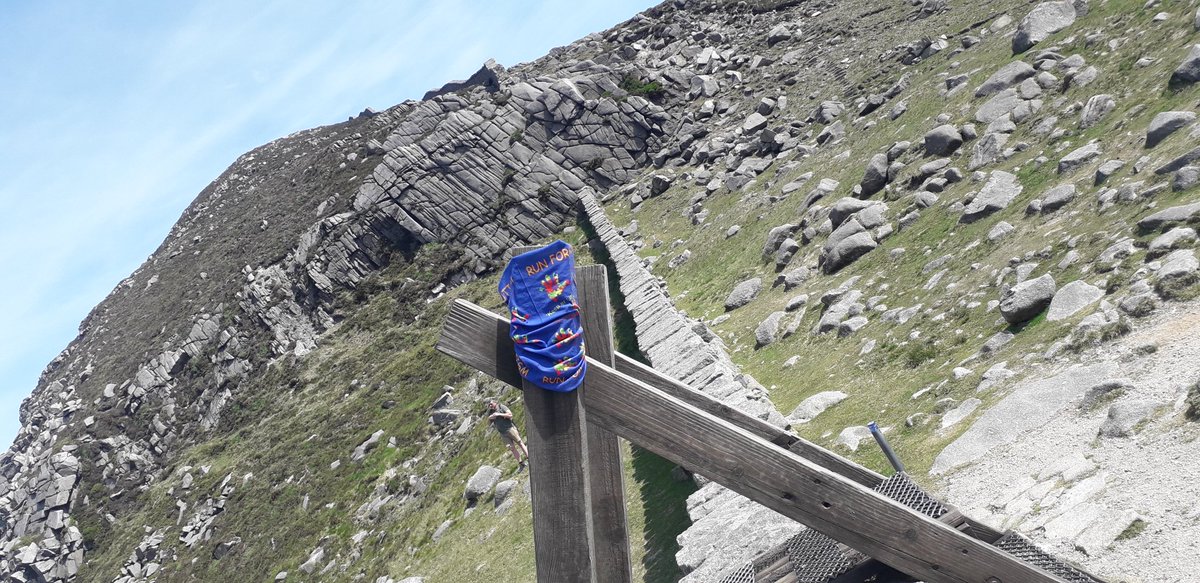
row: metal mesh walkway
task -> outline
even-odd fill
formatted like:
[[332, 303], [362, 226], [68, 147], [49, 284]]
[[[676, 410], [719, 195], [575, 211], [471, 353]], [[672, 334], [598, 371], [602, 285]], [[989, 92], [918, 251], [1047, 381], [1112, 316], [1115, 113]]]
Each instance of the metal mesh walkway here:
[[[863, 581], [889, 581], [897, 579], [877, 578], [884, 573], [896, 573], [889, 568], [851, 549], [816, 531], [808, 529], [794, 536], [784, 543], [725, 575], [719, 583], [847, 583]], [[1032, 544], [1029, 540], [1014, 532], [1009, 532], [992, 544], [1024, 562], [1058, 576], [1071, 583], [1103, 583], [1097, 579], [1060, 561]], [[878, 484], [873, 490], [936, 520], [951, 510], [926, 493], [905, 474], [897, 473]]]
[[1010, 531], [994, 543], [995, 547], [1005, 551], [1027, 564], [1032, 565], [1061, 578], [1070, 583], [1101, 583], [1096, 579], [1088, 574], [1062, 562], [1039, 548], [1026, 538], [1015, 532]]

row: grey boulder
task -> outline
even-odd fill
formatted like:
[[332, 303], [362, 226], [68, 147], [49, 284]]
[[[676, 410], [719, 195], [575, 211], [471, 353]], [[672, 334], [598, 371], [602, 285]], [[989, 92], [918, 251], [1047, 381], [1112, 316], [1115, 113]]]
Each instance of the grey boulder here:
[[757, 277], [741, 282], [736, 286], [725, 300], [725, 310], [729, 311], [744, 306], [754, 299], [762, 291], [762, 279]]
[[500, 469], [487, 465], [483, 465], [477, 470], [468, 481], [464, 493], [464, 498], [470, 502], [475, 502], [480, 498], [488, 493], [498, 482], [502, 474]]
[[1022, 81], [1035, 75], [1036, 71], [1032, 66], [1022, 61], [1018, 60], [1009, 63], [996, 71], [981, 85], [975, 90], [975, 97], [982, 97], [993, 94], [1013, 86]]
[[1022, 282], [1011, 287], [1003, 296], [1000, 301], [999, 309], [1004, 320], [1011, 324], [1018, 324], [1031, 320], [1048, 307], [1053, 299], [1057, 287], [1053, 278], [1049, 273], [1040, 277]]
[[1190, 227], [1176, 227], [1152, 240], [1149, 245], [1147, 254], [1151, 257], [1156, 257], [1164, 254], [1170, 251], [1184, 246], [1194, 244], [1197, 240], [1197, 235], [1196, 230]]
[[351, 455], [351, 459], [354, 461], [360, 461], [365, 458], [367, 454], [375, 448], [384, 434], [384, 430], [380, 429], [375, 432], [362, 443], [354, 449]]
[[1048, 309], [1046, 319], [1050, 321], [1059, 321], [1070, 317], [1097, 301], [1105, 295], [1104, 291], [1081, 280], [1076, 280], [1065, 285], [1055, 293]]
[[759, 324], [755, 331], [756, 348], [764, 347], [774, 343], [777, 338], [781, 321], [786, 314], [782, 311], [776, 311], [771, 314]]
[[1169, 87], [1177, 89], [1187, 85], [1191, 85], [1200, 79], [1200, 43], [1193, 46], [1184, 60], [1171, 75], [1169, 82]]
[[1099, 430], [1099, 435], [1106, 437], [1127, 437], [1133, 435], [1139, 426], [1146, 422], [1160, 408], [1160, 404], [1150, 400], [1136, 400], [1138, 401], [1116, 403], [1110, 407], [1107, 418]]
[[957, 150], [963, 143], [963, 138], [959, 130], [955, 125], [948, 124], [937, 127], [927, 133], [924, 137], [924, 144], [927, 155], [941, 156], [945, 156], [950, 154]]
[[869, 231], [860, 231], [841, 240], [823, 255], [822, 269], [827, 274], [832, 274], [861, 257], [879, 245]]
[[1200, 218], [1200, 202], [1179, 206], [1171, 207], [1150, 215], [1138, 221], [1137, 226], [1142, 233], [1146, 233], [1196, 221]]
[[843, 197], [834, 203], [830, 209], [829, 218], [833, 227], [838, 228], [849, 218], [859, 212], [873, 206], [881, 205], [881, 203], [873, 201], [866, 201], [850, 197]]
[[1156, 285], [1157, 290], [1162, 294], [1166, 290], [1178, 289], [1195, 284], [1197, 280], [1197, 272], [1200, 268], [1200, 262], [1191, 249], [1179, 249], [1168, 254], [1163, 260], [1163, 264], [1158, 273], [1158, 281]]
[[1051, 35], [1064, 29], [1073, 24], [1077, 16], [1075, 4], [1072, 0], [1061, 0], [1040, 3], [1020, 22], [1012, 41], [1012, 52], [1016, 54], [1024, 52], [1047, 38]]
[[1091, 97], [1085, 104], [1081, 112], [1079, 127], [1082, 129], [1087, 129], [1097, 124], [1106, 116], [1114, 110], [1116, 106], [1116, 101], [1111, 95], [1105, 94], [1100, 94]]
[[1017, 180], [1016, 176], [1010, 173], [997, 170], [992, 173], [984, 187], [972, 200], [966, 207], [960, 220], [963, 223], [972, 223], [1005, 208], [1019, 195], [1023, 188]]
[[976, 111], [975, 120], [981, 123], [991, 124], [1006, 115], [1013, 114], [1026, 100], [1021, 97], [1016, 88], [1010, 87], [995, 94]]
[[1200, 183], [1200, 166], [1187, 165], [1181, 168], [1177, 171], [1172, 178], [1171, 185], [1172, 190], [1176, 192], [1184, 191], [1193, 187]]
[[868, 197], [882, 190], [886, 185], [888, 181], [888, 154], [880, 153], [874, 155], [869, 161], [866, 168], [864, 176], [860, 184], [862, 191], [862, 197]]
[[1074, 171], [1090, 162], [1101, 155], [1102, 152], [1098, 143], [1091, 143], [1075, 150], [1066, 155], [1059, 162], [1057, 168], [1058, 174], [1066, 174]]
[[1196, 119], [1196, 113], [1188, 111], [1170, 111], [1157, 114], [1151, 121], [1148, 127], [1145, 144], [1145, 148], [1152, 148], [1164, 140], [1168, 136], [1191, 123]]
[[1041, 201], [1041, 213], [1048, 213], [1058, 209], [1064, 206], [1076, 197], [1076, 186], [1070, 182], [1053, 188], [1046, 192]]
[[807, 423], [820, 414], [829, 408], [841, 402], [847, 398], [847, 394], [840, 391], [824, 391], [811, 396], [805, 399], [788, 415], [788, 419], [796, 423]]

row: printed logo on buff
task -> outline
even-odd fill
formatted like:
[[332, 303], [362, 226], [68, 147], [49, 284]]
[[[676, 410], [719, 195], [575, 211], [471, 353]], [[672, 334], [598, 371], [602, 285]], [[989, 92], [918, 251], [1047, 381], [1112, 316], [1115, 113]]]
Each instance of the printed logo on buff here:
[[572, 366], [573, 357], [568, 356], [559, 360], [553, 367], [557, 375], [561, 376], [564, 373]]
[[569, 327], [560, 327], [556, 333], [554, 339], [554, 344], [557, 348], [568, 341], [573, 339], [577, 336], [577, 332], [572, 331]]
[[542, 286], [548, 297], [552, 300], [556, 300], [562, 295], [566, 288], [570, 284], [570, 280], [560, 282], [558, 274], [552, 276], [548, 276], [542, 280]]

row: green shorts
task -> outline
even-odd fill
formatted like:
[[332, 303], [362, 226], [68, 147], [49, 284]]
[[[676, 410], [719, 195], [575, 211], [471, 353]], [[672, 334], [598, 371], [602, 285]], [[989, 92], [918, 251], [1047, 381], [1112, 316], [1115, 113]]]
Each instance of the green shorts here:
[[509, 428], [507, 431], [499, 433], [502, 439], [506, 444], [512, 444], [522, 441], [518, 432], [515, 426]]

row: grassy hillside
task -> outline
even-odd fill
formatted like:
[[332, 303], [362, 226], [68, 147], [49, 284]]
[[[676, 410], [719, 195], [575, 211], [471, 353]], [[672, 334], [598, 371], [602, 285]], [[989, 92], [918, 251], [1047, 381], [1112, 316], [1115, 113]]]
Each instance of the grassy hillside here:
[[[643, 257], [654, 259], [654, 272], [666, 280], [679, 308], [708, 322], [724, 314], [723, 301], [737, 283], [757, 275], [767, 286], [752, 304], [733, 312], [713, 329], [730, 347], [736, 362], [771, 389], [772, 399], [784, 414], [815, 392], [839, 390], [850, 398], [797, 430], [805, 437], [832, 447], [841, 429], [874, 420], [891, 429], [892, 442], [915, 474], [928, 469], [933, 457], [969, 423], [942, 432], [935, 423], [905, 424], [913, 414], [935, 420], [939, 399], [983, 398], [985, 407], [1005, 393], [975, 394], [981, 373], [1002, 360], [1021, 374], [1035, 374], [1042, 354], [1093, 310], [1089, 308], [1060, 323], [1039, 319], [1011, 328], [987, 302], [1000, 299], [997, 271], [1024, 261], [1038, 263], [1031, 277], [1050, 272], [1060, 285], [1078, 279], [1101, 283], [1113, 302], [1122, 296], [1154, 235], [1131, 232], [1135, 221], [1155, 211], [1198, 200], [1194, 189], [1163, 191], [1152, 198], [1101, 210], [1096, 197], [1106, 189], [1145, 180], [1144, 189], [1170, 178], [1131, 172], [1135, 161], [1147, 154], [1151, 170], [1194, 147], [1183, 130], [1152, 150], [1143, 148], [1146, 125], [1159, 112], [1193, 108], [1198, 89], [1169, 90], [1166, 81], [1196, 39], [1192, 20], [1176, 14], [1164, 22], [1150, 22], [1158, 9], [1143, 9], [1142, 2], [1093, 2], [1090, 13], [1025, 54], [1014, 56], [1009, 45], [1014, 24], [982, 36], [982, 42], [964, 51], [946, 51], [908, 69], [911, 87], [898, 97], [909, 105], [906, 114], [890, 119], [891, 102], [866, 117], [857, 117], [854, 102], [847, 103], [845, 141], [817, 148], [811, 155], [782, 156], [744, 190], [721, 189], [705, 197], [705, 181], [690, 179], [704, 167], [681, 166], [671, 190], [632, 209], [626, 201], [612, 202], [607, 209], [617, 226], [637, 219]], [[984, 185], [970, 176], [938, 193], [939, 202], [857, 262], [831, 276], [815, 268], [822, 237], [802, 248], [788, 267], [809, 266], [815, 275], [795, 290], [769, 286], [777, 275], [773, 264], [760, 258], [769, 229], [805, 217], [805, 194], [823, 178], [839, 181], [838, 189], [817, 203], [828, 207], [861, 181], [866, 160], [901, 140], [915, 145], [898, 159], [907, 166], [889, 189], [872, 198], [888, 202], [892, 221], [912, 207], [914, 189], [904, 186], [922, 164], [936, 159], [920, 149], [924, 133], [943, 123], [977, 125], [980, 137], [987, 127], [972, 118], [986, 98], [974, 98], [974, 88], [1005, 63], [1031, 57], [1044, 49], [1083, 57], [1101, 72], [1091, 85], [1046, 91], [1041, 111], [1017, 127], [1007, 146], [1023, 145], [1011, 156], [983, 169], [1014, 172], [1024, 190], [1005, 210], [967, 225], [947, 206], [975, 194]], [[880, 321], [878, 312], [867, 313], [872, 322], [852, 336], [810, 334], [824, 308], [818, 298], [852, 278], [859, 278], [854, 287], [888, 308], [922, 306], [915, 317], [903, 325]], [[796, 335], [756, 350], [754, 331], [759, 323], [798, 294], [809, 294]], [[773, 114], [782, 119], [804, 119], [821, 99], [845, 99], [840, 86], [798, 84], [760, 95], [787, 95], [789, 110]], [[1073, 202], [1053, 213], [1028, 216], [1025, 206], [1056, 185], [1073, 182], [1079, 191]], [[1028, 4], [955, 5], [949, 16], [954, 22], [984, 24], [1004, 7], [1018, 21]], [[1091, 261], [1118, 238], [1134, 235], [1139, 249], [1113, 272], [1099, 273]], [[1071, 175], [1059, 175], [1055, 169], [1061, 156], [1096, 139], [1102, 142], [1102, 156]], [[1078, 109], [1097, 94], [1112, 94], [1118, 105], [1096, 125], [1080, 130]], [[974, 373], [955, 381], [950, 371], [977, 353], [988, 337], [1005, 330], [1016, 333], [1014, 340], [997, 353], [965, 363]], [[1094, 185], [1093, 174], [1102, 161], [1121, 159], [1127, 164], [1102, 186]], [[881, 471], [887, 464], [873, 446], [855, 453], [839, 450]], [[946, 98], [944, 78], [969, 73], [966, 89]], [[950, 157], [953, 166], [965, 170], [975, 142], [969, 141]], [[993, 243], [986, 235], [1001, 220], [1017, 227], [1011, 235]], [[687, 210], [698, 197], [711, 215], [697, 227]], [[1064, 133], [1051, 139], [1033, 129], [1052, 116]], [[785, 196], [781, 187], [809, 172], [811, 177], [802, 189]], [[864, 87], [863, 93], [885, 89], [899, 73]], [[1056, 265], [1073, 249], [1083, 259], [1062, 269]], [[692, 258], [674, 269], [667, 262], [687, 248]], [[950, 258], [935, 270], [924, 267], [945, 254]], [[793, 368], [781, 366], [791, 357], [800, 357]], [[741, 227], [736, 236], [725, 235], [733, 224]], [[931, 280], [942, 269], [950, 270], [939, 281]], [[949, 39], [955, 48], [961, 34]]]

